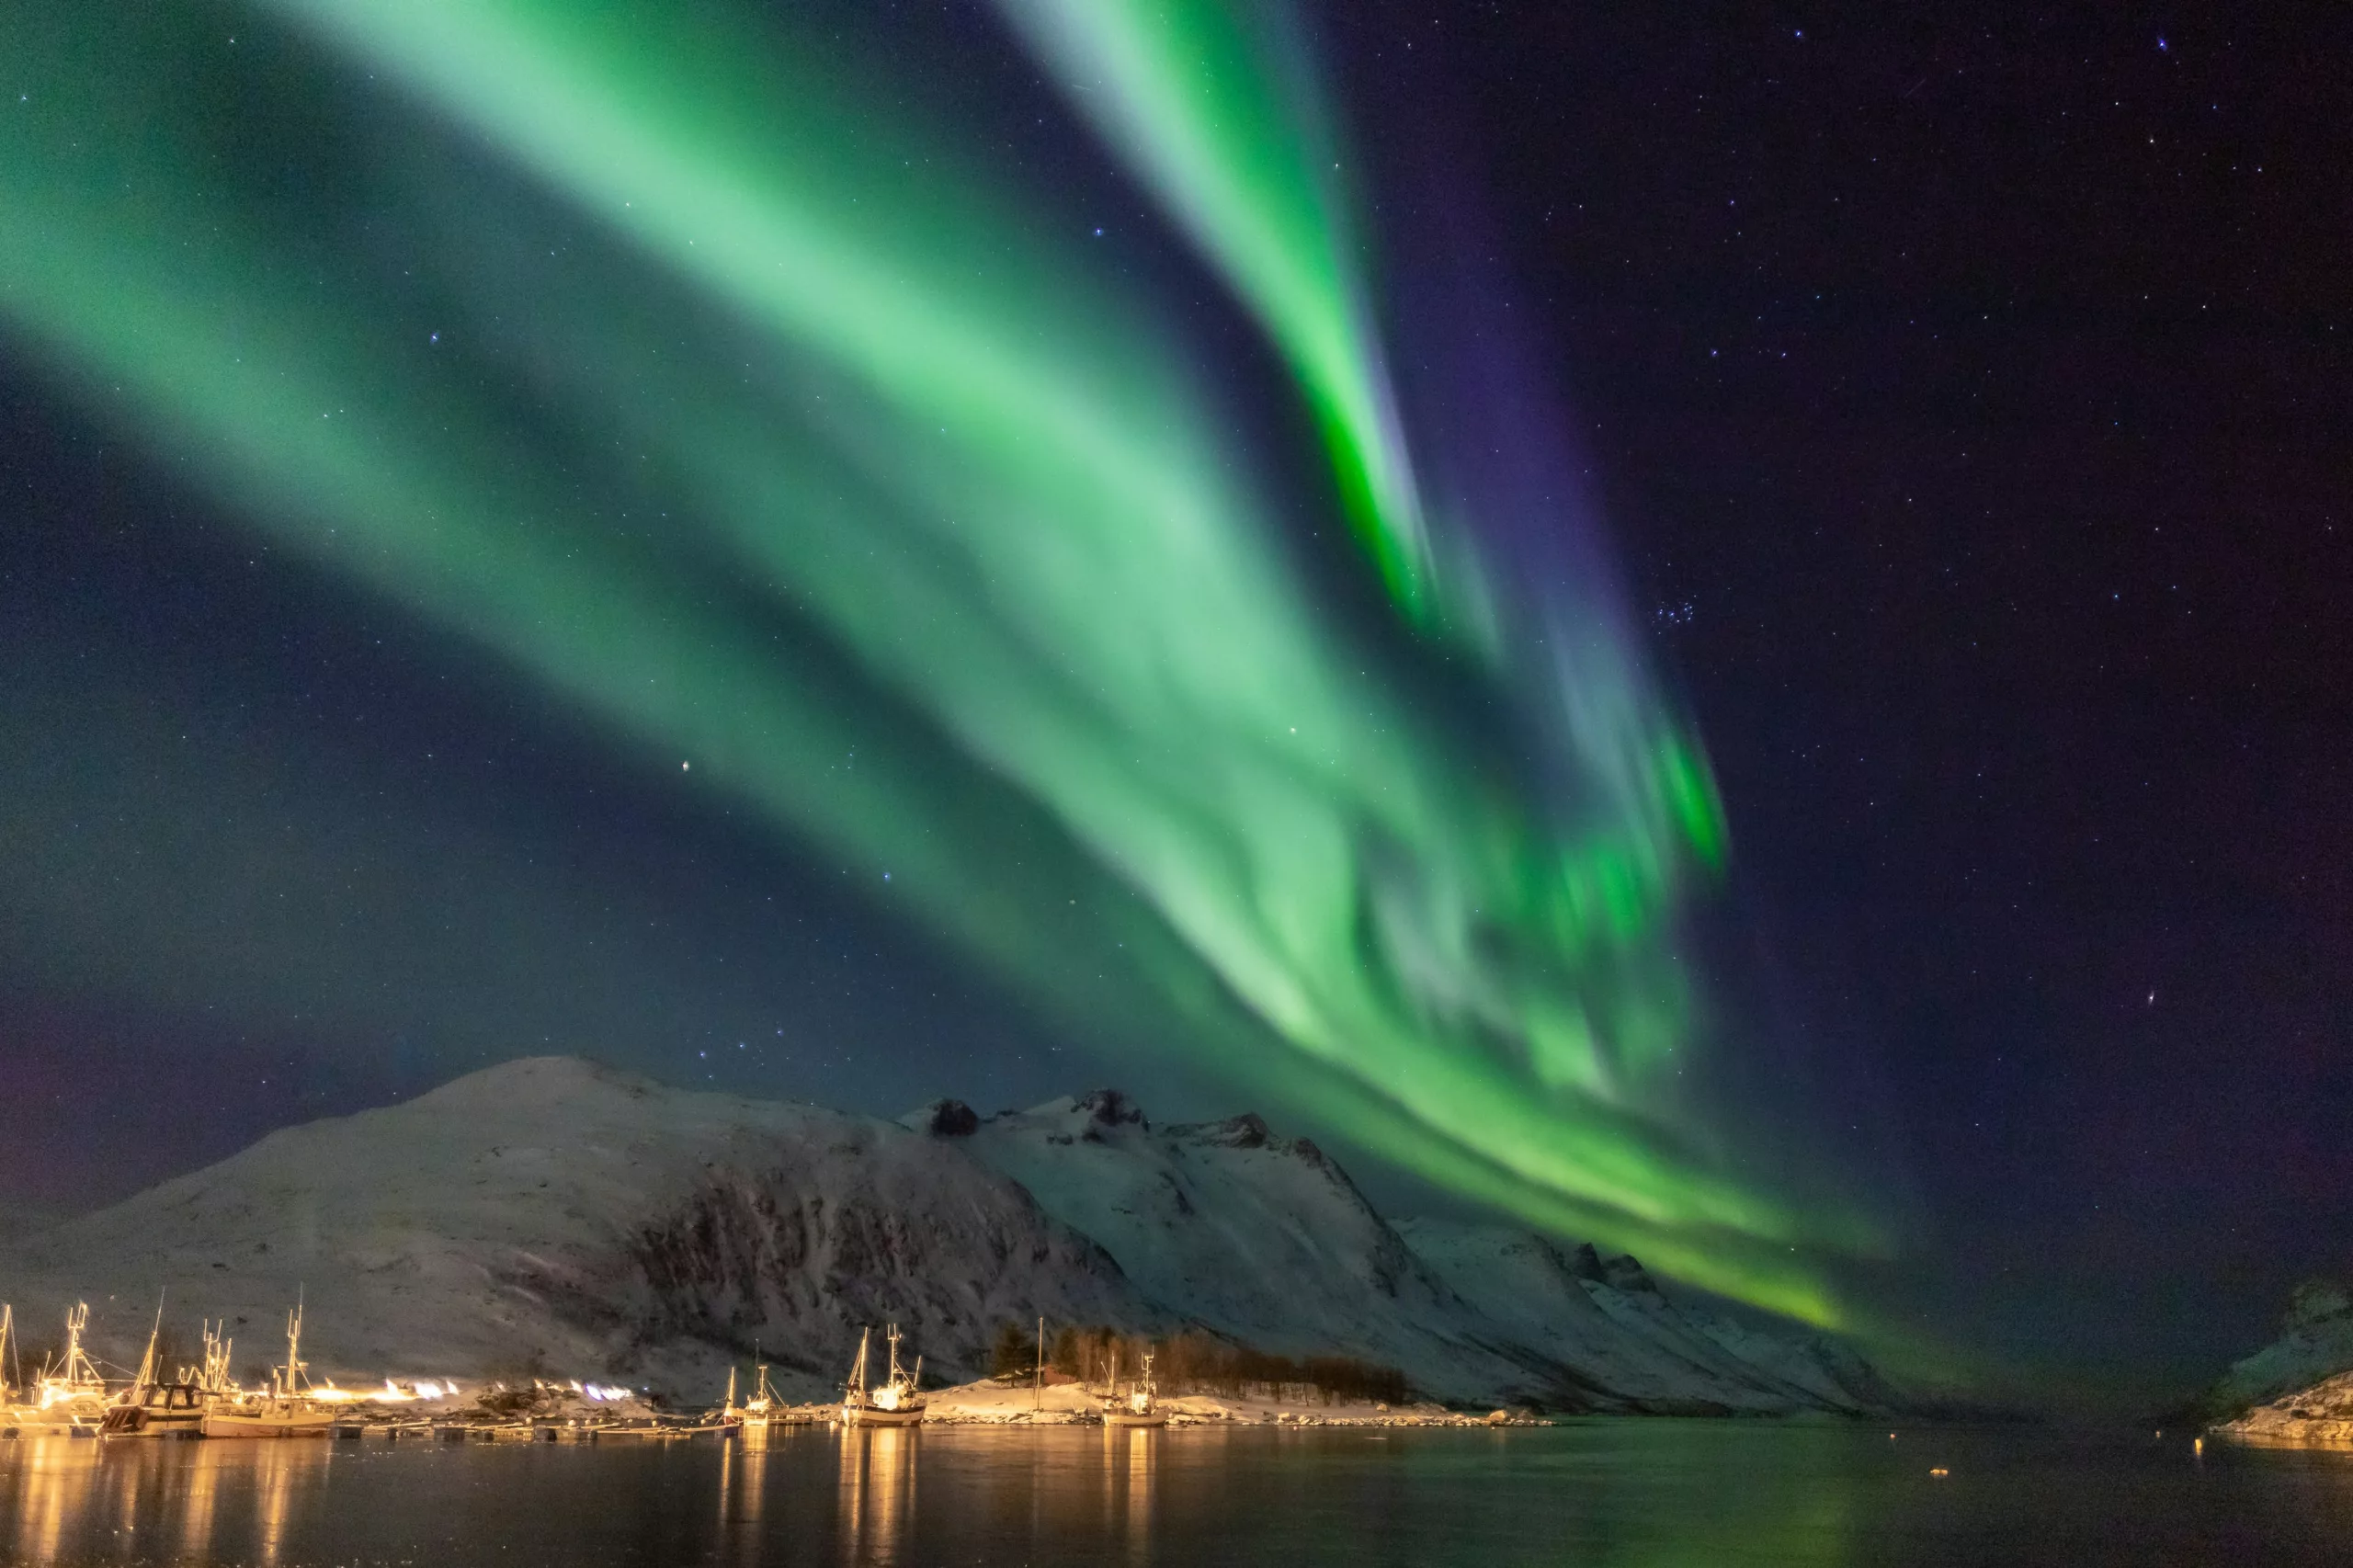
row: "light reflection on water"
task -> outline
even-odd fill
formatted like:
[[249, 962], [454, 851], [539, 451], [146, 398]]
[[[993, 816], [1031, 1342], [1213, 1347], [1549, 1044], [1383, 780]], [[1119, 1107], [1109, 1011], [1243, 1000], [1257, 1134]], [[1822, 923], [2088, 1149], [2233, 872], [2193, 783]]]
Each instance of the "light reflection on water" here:
[[2353, 1562], [2353, 1455], [2208, 1449], [2201, 1460], [2182, 1442], [2019, 1430], [1883, 1432], [1750, 1423], [1592, 1422], [1529, 1431], [781, 1428], [765, 1443], [598, 1447], [364, 1441], [130, 1442], [43, 1439], [0, 1444], [0, 1558], [52, 1568], [170, 1562], [310, 1565], [404, 1561], [454, 1564], [856, 1564], [1272, 1563], [1290, 1568], [1557, 1563], [1635, 1568], [1748, 1563], [1828, 1568], [1864, 1564], [2336, 1563]]

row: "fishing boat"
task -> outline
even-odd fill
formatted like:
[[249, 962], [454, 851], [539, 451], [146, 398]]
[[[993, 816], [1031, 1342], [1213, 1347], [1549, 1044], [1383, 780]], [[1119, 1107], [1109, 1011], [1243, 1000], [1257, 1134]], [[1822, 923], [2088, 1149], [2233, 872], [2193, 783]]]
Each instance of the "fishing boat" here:
[[137, 1437], [201, 1437], [205, 1414], [218, 1402], [234, 1402], [239, 1392], [227, 1374], [232, 1343], [208, 1321], [203, 1327], [205, 1353], [201, 1367], [181, 1367], [175, 1377], [165, 1379], [158, 1360], [161, 1307], [139, 1370], [130, 1386], [107, 1405], [99, 1432], [108, 1438]]
[[96, 1436], [106, 1415], [107, 1386], [81, 1345], [88, 1316], [87, 1304], [79, 1302], [66, 1314], [67, 1342], [63, 1358], [53, 1364], [45, 1361], [34, 1385], [26, 1391], [29, 1402], [7, 1408], [7, 1428], [26, 1437], [54, 1435]]
[[1156, 1392], [1152, 1371], [1153, 1354], [1144, 1353], [1142, 1374], [1123, 1397], [1119, 1391], [1117, 1347], [1112, 1350], [1111, 1374], [1103, 1418], [1106, 1427], [1159, 1427], [1167, 1425], [1167, 1413], [1156, 1403]]
[[733, 1371], [731, 1368], [727, 1418], [748, 1432], [765, 1432], [767, 1427], [783, 1422], [784, 1404], [770, 1385], [768, 1364], [760, 1362], [756, 1364], [755, 1391], [741, 1407], [733, 1403]]
[[272, 1369], [272, 1385], [268, 1394], [216, 1402], [204, 1410], [200, 1428], [207, 1438], [328, 1437], [339, 1419], [339, 1403], [320, 1398], [307, 1378], [307, 1366], [298, 1355], [302, 1312], [300, 1302], [288, 1318], [288, 1355], [285, 1366]]
[[859, 1348], [846, 1391], [840, 1416], [845, 1425], [898, 1427], [918, 1426], [924, 1419], [926, 1403], [918, 1392], [922, 1359], [918, 1358], [912, 1373], [902, 1369], [897, 1352], [902, 1336], [895, 1324], [887, 1326], [888, 1374], [881, 1384], [868, 1385], [870, 1329], [862, 1330]]

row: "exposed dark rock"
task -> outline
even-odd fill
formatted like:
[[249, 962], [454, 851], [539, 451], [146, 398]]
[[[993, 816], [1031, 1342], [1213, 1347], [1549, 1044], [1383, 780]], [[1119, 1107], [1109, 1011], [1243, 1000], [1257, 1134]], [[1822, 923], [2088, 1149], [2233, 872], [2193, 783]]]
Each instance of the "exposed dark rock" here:
[[1223, 1120], [1170, 1128], [1171, 1135], [1209, 1145], [1234, 1148], [1257, 1148], [1267, 1146], [1271, 1136], [1267, 1124], [1256, 1113], [1245, 1113]]
[[1656, 1284], [1634, 1256], [1624, 1255], [1608, 1258], [1601, 1263], [1602, 1281], [1621, 1291], [1660, 1294]]
[[943, 1097], [933, 1101], [904, 1119], [904, 1124], [932, 1136], [948, 1137], [970, 1136], [977, 1131], [981, 1120], [971, 1106], [960, 1100]]
[[1103, 1126], [1132, 1125], [1148, 1130], [1149, 1125], [1142, 1110], [1117, 1089], [1104, 1088], [1090, 1093], [1075, 1100], [1077, 1108], [1089, 1113], [1093, 1121]]

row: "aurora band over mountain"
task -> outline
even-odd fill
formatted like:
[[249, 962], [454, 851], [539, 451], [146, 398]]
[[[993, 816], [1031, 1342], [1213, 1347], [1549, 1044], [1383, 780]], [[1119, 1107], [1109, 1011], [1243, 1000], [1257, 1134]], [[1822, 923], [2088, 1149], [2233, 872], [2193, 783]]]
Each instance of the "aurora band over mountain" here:
[[[1006, 9], [1120, 157], [1265, 334], [1291, 377], [1387, 627], [1344, 613], [1297, 547], [1303, 521], [1148, 288], [1109, 269], [1045, 194], [963, 154], [951, 128], [871, 108], [873, 60], [830, 57], [831, 39], [779, 40], [790, 10], [731, 26], [718, 10], [449, 0], [429, 6], [274, 0], [238, 15], [277, 41], [277, 93], [398, 92], [414, 107], [415, 143], [346, 154], [369, 205], [404, 215], [407, 290], [373, 283], [366, 226], [283, 199], [210, 143], [233, 97], [165, 63], [223, 46], [212, 7], [58, 8], [0, 21], [6, 50], [72, 90], [8, 117], [0, 144], [0, 316], [9, 338], [273, 540], [474, 646], [835, 861], [881, 877], [916, 916], [1097, 1039], [1154, 1042], [1299, 1106], [1431, 1180], [1733, 1296], [1826, 1325], [1840, 1320], [1821, 1260], [1878, 1249], [1876, 1227], [1835, 1205], [1790, 1202], [1734, 1176], [1689, 1091], [1709, 1066], [1673, 948], [1676, 912], [1722, 860], [1724, 833], [1703, 756], [1597, 597], [1526, 588], [1419, 494], [1336, 155], [1296, 44], [1214, 6], [1006, 0]], [[434, 147], [468, 138], [548, 211], [505, 224], [454, 210]], [[527, 228], [571, 223], [578, 243], [541, 257]], [[1477, 690], [1475, 722], [1430, 695], [1441, 679]], [[469, 322], [467, 347], [436, 343], [427, 320]]]

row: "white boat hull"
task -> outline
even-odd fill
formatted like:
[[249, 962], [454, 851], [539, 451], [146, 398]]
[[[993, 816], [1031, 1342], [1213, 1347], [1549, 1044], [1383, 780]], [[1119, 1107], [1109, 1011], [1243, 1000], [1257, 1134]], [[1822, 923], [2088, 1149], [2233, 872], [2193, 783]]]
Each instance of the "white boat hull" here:
[[97, 1436], [104, 1421], [108, 1408], [98, 1396], [85, 1394], [42, 1405], [15, 1405], [0, 1407], [0, 1433], [27, 1437], [55, 1436]]
[[329, 1437], [339, 1417], [334, 1410], [296, 1407], [244, 1411], [210, 1411], [203, 1416], [202, 1430], [206, 1438], [270, 1438]]
[[880, 1427], [904, 1427], [918, 1426], [924, 1421], [925, 1407], [919, 1404], [909, 1408], [886, 1409], [874, 1406], [851, 1404], [843, 1406], [842, 1418], [844, 1425]]

